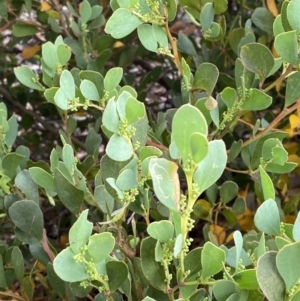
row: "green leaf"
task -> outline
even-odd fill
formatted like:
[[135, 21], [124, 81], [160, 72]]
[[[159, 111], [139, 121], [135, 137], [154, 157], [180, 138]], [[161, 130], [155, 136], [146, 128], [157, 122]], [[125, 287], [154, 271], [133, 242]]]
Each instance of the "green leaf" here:
[[287, 82], [285, 98], [285, 106], [287, 107], [297, 102], [297, 101], [300, 97], [300, 73], [299, 71], [292, 74], [288, 77]]
[[220, 195], [222, 202], [226, 204], [227, 203], [231, 201], [231, 200], [237, 196], [238, 190], [238, 185], [234, 182], [231, 181], [227, 181], [223, 183], [220, 189]]
[[282, 24], [282, 17], [280, 13], [275, 19], [273, 25], [273, 32], [276, 39], [277, 35], [281, 34], [281, 33], [285, 32], [285, 31]]
[[235, 53], [237, 55], [239, 55], [239, 46], [242, 39], [245, 35], [245, 29], [240, 27], [241, 28], [236, 28], [229, 32], [228, 38], [229, 44], [232, 49]]
[[227, 253], [226, 261], [228, 265], [236, 269], [238, 268], [237, 263], [237, 258], [239, 258], [244, 266], [248, 266], [252, 264], [252, 262], [245, 250], [240, 248], [238, 250], [236, 246], [234, 246], [229, 249]]
[[260, 288], [266, 297], [270, 301], [283, 301], [285, 294], [285, 286], [283, 280], [280, 275], [277, 269], [276, 264], [276, 257], [277, 253], [273, 251], [270, 251], [261, 256], [258, 261], [256, 275], [257, 273], [257, 278]]
[[166, 288], [165, 275], [163, 267], [160, 262], [156, 262], [155, 259], [155, 252], [156, 240], [150, 237], [143, 239], [141, 245], [141, 254], [140, 252], [142, 270], [144, 275], [147, 279], [152, 285], [154, 287], [160, 290], [164, 291]]
[[58, 57], [56, 48], [53, 43], [49, 42], [46, 42], [46, 43], [42, 45], [42, 56], [45, 64], [51, 69], [56, 72], [56, 69], [59, 62], [59, 58]]
[[194, 77], [193, 86], [192, 84], [193, 89], [198, 90], [204, 90], [207, 94], [211, 95], [217, 82], [219, 76], [219, 72], [217, 67], [214, 65], [210, 63], [202, 63], [197, 69]]
[[100, 96], [104, 95], [103, 94], [104, 86], [103, 80], [104, 82], [104, 80], [101, 74], [98, 72], [93, 71], [89, 70], [83, 70], [85, 71], [80, 71], [80, 79], [83, 80], [87, 80], [93, 82], [97, 89]]
[[241, 255], [243, 248], [243, 239], [242, 235], [240, 231], [235, 231], [233, 235], [236, 248], [236, 262], [235, 266], [238, 267], [238, 264], [241, 257]]
[[163, 220], [164, 221], [156, 222], [152, 222], [152, 223], [148, 225], [147, 230], [148, 234], [153, 238], [158, 240], [161, 242], [167, 242], [172, 239], [173, 239], [174, 235], [174, 228], [173, 224], [169, 221]]
[[183, 237], [181, 233], [176, 237], [173, 253], [174, 254], [174, 258], [177, 258], [179, 255], [183, 250]]
[[82, 23], [87, 23], [90, 19], [92, 15], [92, 9], [90, 3], [86, 0], [85, 0], [81, 2], [79, 6], [79, 11], [81, 18]]
[[115, 239], [110, 232], [106, 232], [105, 233], [95, 234], [89, 238], [88, 248], [88, 252], [96, 264], [107, 258], [113, 250], [115, 245]]
[[90, 18], [90, 20], [92, 20], [99, 17], [101, 14], [103, 10], [103, 8], [102, 7], [98, 5], [94, 5], [92, 8], [92, 14]]
[[70, 144], [66, 144], [63, 146], [62, 155], [62, 156], [65, 166], [71, 175], [74, 173], [74, 163], [75, 159], [74, 155], [74, 151], [71, 145]]
[[218, 180], [222, 174], [225, 168], [227, 160], [226, 148], [224, 142], [220, 140], [209, 141], [209, 150], [207, 155], [198, 165], [193, 177], [194, 178], [194, 182], [198, 184], [200, 194], [203, 192]]
[[29, 275], [24, 277], [22, 282], [21, 285], [20, 289], [22, 292], [22, 296], [23, 296], [28, 300], [33, 300], [34, 292], [34, 283], [31, 276]]
[[201, 256], [202, 248], [199, 248], [199, 247], [192, 250], [188, 253], [184, 259], [184, 263], [185, 269], [190, 271], [189, 277], [199, 272], [202, 268], [201, 260]]
[[[276, 138], [280, 140], [284, 139], [287, 135], [287, 133], [281, 132], [274, 133], [276, 132], [272, 133], [269, 133], [262, 137], [256, 144], [253, 153], [252, 151], [251, 169], [254, 170], [258, 168], [260, 164], [260, 162], [262, 155], [262, 151], [265, 141], [271, 138]], [[269, 170], [267, 169], [266, 169], [267, 171]]]
[[273, 183], [271, 179], [261, 165], [259, 168], [260, 174], [261, 184], [263, 192], [264, 198], [266, 200], [270, 199], [274, 200], [275, 198], [275, 191]]
[[273, 25], [274, 17], [271, 12], [267, 8], [263, 7], [257, 7], [252, 14], [251, 19], [252, 21], [258, 28], [271, 35], [273, 34]]
[[236, 214], [234, 215], [239, 215], [244, 213], [246, 209], [246, 204], [245, 199], [241, 198], [237, 198], [234, 203], [232, 207], [232, 211]]
[[17, 169], [24, 156], [21, 155], [17, 153], [9, 153], [3, 157], [2, 160], [2, 166], [3, 174], [7, 176], [11, 179], [13, 179], [15, 176], [17, 172]]
[[75, 255], [72, 251], [70, 247], [67, 247], [55, 257], [53, 264], [54, 269], [57, 275], [63, 280], [67, 282], [74, 282], [83, 281], [89, 278], [89, 276], [86, 271], [86, 267], [84, 263], [80, 262], [78, 262], [74, 259]]
[[116, 134], [113, 134], [113, 135], [110, 139], [107, 145], [106, 150], [107, 155], [112, 159], [116, 161], [124, 161], [128, 160], [132, 157], [133, 153], [132, 145], [124, 138]]
[[[42, 212], [38, 205], [34, 202], [29, 200], [22, 200], [16, 202], [10, 206], [9, 211], [9, 215], [11, 219], [18, 228], [25, 234], [30, 238], [30, 242], [22, 240], [22, 237], [18, 238], [25, 243], [32, 243], [31, 239], [35, 240], [35, 242], [41, 241], [43, 236], [43, 229], [44, 225], [43, 216]], [[17, 232], [16, 234], [17, 238], [19, 236]], [[21, 232], [20, 235], [21, 236]]]
[[40, 91], [43, 91], [43, 87], [35, 81], [37, 81], [37, 76], [28, 66], [22, 65], [23, 66], [14, 68], [14, 71], [15, 75], [20, 82], [24, 85], [32, 89]]
[[197, 164], [205, 158], [208, 153], [208, 142], [207, 138], [203, 134], [197, 133], [193, 133], [190, 137], [190, 147], [192, 158], [196, 164]]
[[117, 112], [117, 106], [115, 101], [113, 100], [115, 99], [110, 99], [107, 104], [103, 114], [102, 121], [104, 126], [110, 131], [114, 133], [117, 133], [119, 130], [119, 118]]
[[3, 263], [3, 259], [1, 255], [0, 258], [0, 288], [6, 289], [7, 287], [6, 277], [4, 268]]
[[147, 296], [141, 301], [156, 301], [156, 300]]
[[300, 212], [298, 212], [297, 217], [294, 224], [293, 231], [293, 237], [296, 242], [299, 241], [300, 241]]
[[293, 31], [285, 32], [281, 33], [276, 36], [274, 44], [276, 51], [281, 57], [284, 60], [296, 66], [298, 65], [298, 47], [297, 34], [295, 30]]
[[152, 24], [153, 29], [155, 34], [158, 45], [162, 46], [160, 47], [168, 48], [169, 43], [168, 41], [168, 37], [166, 32], [164, 28], [164, 27], [161, 26], [156, 24]]
[[62, 174], [60, 170], [56, 169], [54, 173], [54, 182], [55, 186], [58, 196], [61, 201], [72, 213], [76, 215], [80, 212], [80, 208], [82, 204], [84, 196], [84, 192], [76, 187], [68, 181], [66, 177]]
[[210, 242], [206, 242], [201, 253], [201, 262], [202, 266], [201, 279], [205, 279], [216, 274], [222, 270], [226, 258], [224, 250], [216, 246]]
[[64, 70], [61, 75], [60, 78], [60, 88], [66, 96], [68, 100], [73, 100], [75, 97], [75, 86], [74, 79], [72, 75], [68, 70]]
[[297, 15], [297, 11], [298, 13], [300, 9], [300, 6], [299, 1], [295, 0], [291, 0], [287, 6], [287, 15], [288, 21], [291, 27], [297, 31], [298, 34], [300, 31], [300, 24], [299, 15]]
[[121, 8], [120, 8], [115, 11], [106, 24], [105, 28], [105, 32], [112, 35], [115, 39], [119, 39], [124, 37], [128, 35], [136, 29], [139, 25], [143, 23], [137, 16], [133, 15], [129, 9]]
[[66, 65], [69, 60], [70, 60], [72, 52], [71, 53], [71, 48], [67, 45], [63, 44], [59, 44], [57, 48], [57, 54], [59, 61], [60, 64], [64, 66], [65, 65]]
[[200, 15], [200, 22], [203, 30], [205, 31], [209, 30], [214, 19], [214, 12], [213, 3], [209, 2], [207, 2], [202, 9]]
[[65, 298], [66, 292], [66, 285], [64, 281], [58, 277], [54, 270], [53, 265], [52, 263], [48, 262], [47, 267], [47, 279], [53, 289], [62, 299]]
[[242, 88], [242, 89], [246, 88], [249, 89], [253, 87], [255, 79], [255, 73], [254, 73], [249, 70], [245, 68], [241, 60], [239, 59], [237, 59], [235, 63], [235, 79], [237, 88]]
[[88, 80], [83, 80], [80, 85], [80, 90], [83, 96], [87, 99], [95, 101], [99, 101], [100, 100], [100, 96], [98, 92], [97, 88], [94, 83]]
[[216, 281], [212, 289], [212, 291], [217, 301], [224, 301], [229, 300], [229, 298], [231, 295], [240, 291], [240, 289], [233, 281], [225, 280], [219, 280], [217, 281]]
[[62, 89], [58, 89], [56, 93], [55, 92], [54, 100], [55, 104], [62, 110], [68, 110], [69, 106], [68, 107], [69, 100], [65, 93], [64, 93]]
[[104, 80], [104, 86], [105, 90], [110, 91], [111, 91], [117, 87], [121, 81], [123, 76], [123, 69], [119, 67], [115, 67], [110, 69], [109, 70], [106, 74]]
[[138, 185], [138, 181], [136, 173], [129, 169], [124, 169], [120, 174], [117, 179], [116, 184], [118, 187], [119, 188], [124, 191], [128, 191], [129, 190], [137, 187]]
[[237, 100], [237, 94], [235, 89], [228, 87], [226, 87], [221, 93], [221, 97], [223, 101], [226, 105], [228, 110], [232, 108], [234, 104]]
[[146, 158], [153, 157], [161, 157], [162, 155], [162, 151], [159, 149], [153, 146], [144, 146], [146, 147], [142, 147], [140, 151], [140, 156], [139, 156], [141, 161], [145, 160]]
[[273, 163], [271, 163], [267, 164], [266, 168], [265, 168], [267, 172], [275, 173], [280, 174], [287, 174], [294, 170], [297, 166], [297, 163], [291, 162], [287, 162], [282, 165], [277, 164]]
[[69, 241], [70, 247], [74, 254], [76, 254], [80, 253], [82, 247], [85, 246], [91, 235], [93, 227], [93, 224], [87, 220], [88, 212], [88, 208], [81, 213], [79, 217], [76, 221], [71, 228], [69, 232]]
[[36, 26], [22, 22], [23, 21], [17, 21], [13, 27], [12, 34], [16, 37], [21, 37], [32, 36], [37, 33], [39, 32], [39, 30]]
[[163, 158], [152, 158], [149, 163], [149, 171], [152, 178], [154, 191], [156, 195], [160, 202], [170, 209], [178, 212], [179, 208], [180, 194], [180, 190], [179, 179], [177, 171], [178, 167], [174, 162], [167, 160]]
[[54, 177], [51, 175], [43, 169], [39, 167], [32, 167], [29, 169], [29, 173], [34, 182], [38, 185], [43, 188], [48, 192], [55, 192]]
[[280, 249], [276, 257], [276, 265], [279, 272], [285, 283], [287, 292], [288, 291], [290, 291], [295, 284], [299, 281], [300, 275], [300, 270], [296, 268], [295, 269], [295, 264], [298, 260], [300, 256], [300, 242], [296, 242], [284, 246], [282, 249]]
[[129, 97], [127, 100], [125, 108], [126, 120], [127, 118], [128, 126], [137, 122], [141, 119], [146, 115], [145, 108], [144, 104], [140, 102], [136, 99], [133, 97]]
[[97, 204], [103, 212], [103, 213], [107, 213], [111, 214], [113, 210], [114, 203], [114, 199], [107, 191], [104, 185], [100, 185], [96, 187], [94, 193], [94, 197]]
[[138, 26], [137, 31], [139, 39], [142, 45], [148, 50], [153, 52], [157, 52], [158, 44], [158, 42], [154, 31], [152, 26], [149, 24], [142, 24]]
[[[197, 54], [197, 52], [194, 45], [190, 39], [181, 31], [179, 31], [177, 44], [179, 51], [187, 54], [192, 56], [196, 56]], [[190, 82], [190, 69], [189, 72], [185, 72], [185, 75], [188, 79]], [[182, 56], [182, 61], [184, 61], [184, 59]], [[187, 67], [188, 65], [186, 64], [185, 62], [186, 65]]]
[[245, 100], [242, 106], [242, 109], [245, 110], [254, 111], [263, 110], [269, 107], [272, 103], [272, 97], [261, 91], [255, 88], [251, 88], [250, 91], [250, 93]]
[[[227, 11], [228, 5], [228, 0], [213, 0], [214, 8], [215, 15], [216, 14], [221, 14]], [[204, 0], [205, 3], [208, 0]]]
[[237, 157], [241, 151], [243, 144], [243, 143], [242, 139], [237, 140], [239, 141], [234, 141], [231, 146], [230, 149], [228, 156], [228, 158], [227, 162], [229, 163], [233, 161], [233, 160], [237, 158]]
[[269, 235], [275, 235], [273, 236], [279, 235], [281, 234], [280, 227], [280, 220], [279, 211], [277, 205], [275, 201], [271, 199], [264, 201], [263, 203], [258, 209], [255, 216], [254, 221], [256, 226], [260, 231], [264, 232]]
[[274, 65], [274, 59], [272, 54], [270, 50], [265, 46], [261, 44], [257, 43], [250, 43], [248, 44], [243, 46], [241, 49], [240, 57], [243, 64], [247, 69], [255, 73], [259, 74], [261, 80], [264, 80], [272, 69]]
[[38, 188], [36, 184], [33, 180], [28, 170], [24, 170], [20, 172], [19, 172], [16, 177], [15, 180], [15, 185], [25, 194], [26, 198], [33, 201], [38, 205], [39, 203], [39, 193]]
[[[192, 153], [191, 146], [191, 138], [192, 134], [197, 133], [202, 134], [206, 136], [208, 131], [206, 121], [202, 113], [196, 108], [188, 104], [187, 104], [180, 107], [176, 112], [173, 118], [172, 125], [172, 132], [173, 138], [178, 148], [183, 161], [190, 159]], [[200, 153], [200, 157], [203, 157]], [[194, 144], [193, 147], [194, 150]]]
[[81, 298], [82, 298], [88, 295], [90, 292], [92, 288], [90, 285], [88, 285], [84, 287], [81, 284], [80, 286], [80, 282], [72, 282], [74, 283], [70, 283], [67, 285], [68, 289], [68, 295], [70, 295], [70, 293], [74, 296]]
[[248, 269], [235, 274], [233, 277], [234, 281], [239, 284], [240, 288], [250, 290], [258, 290], [259, 288], [259, 286], [256, 275], [256, 270], [254, 269]]
[[127, 278], [128, 274], [128, 268], [126, 264], [124, 262], [120, 261], [110, 261], [106, 263], [106, 268], [108, 279], [109, 279], [108, 283], [110, 291], [113, 292], [120, 288]]
[[21, 283], [23, 279], [24, 275], [24, 262], [23, 255], [21, 251], [18, 247], [14, 246], [11, 253], [11, 263], [14, 270], [15, 274], [17, 278], [20, 282]]
[[175, 19], [177, 12], [177, 2], [174, 0], [166, 0], [167, 5], [166, 5], [168, 13], [168, 21], [173, 21]]
[[[15, 142], [18, 135], [18, 123], [17, 119], [15, 115], [12, 115], [7, 122], [9, 127], [9, 131], [6, 133], [5, 138], [5, 142], [8, 147], [11, 147]], [[20, 155], [22, 155], [21, 153]]]

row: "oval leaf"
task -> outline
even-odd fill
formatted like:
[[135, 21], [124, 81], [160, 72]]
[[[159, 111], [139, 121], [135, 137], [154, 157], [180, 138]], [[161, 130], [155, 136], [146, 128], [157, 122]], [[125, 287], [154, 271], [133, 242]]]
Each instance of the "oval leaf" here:
[[167, 242], [172, 239], [173, 239], [174, 233], [174, 228], [173, 224], [169, 221], [162, 221], [158, 222], [152, 222], [152, 223], [148, 225], [147, 230], [148, 234], [153, 238], [158, 240], [162, 242]]
[[124, 37], [128, 35], [136, 29], [142, 22], [137, 16], [133, 15], [129, 9], [121, 8], [120, 8], [115, 11], [106, 24], [105, 28], [105, 32], [109, 34], [116, 39], [119, 39]]
[[149, 170], [152, 178], [154, 190], [156, 195], [160, 202], [170, 209], [175, 211], [179, 211], [180, 191], [180, 187], [178, 175], [177, 171], [178, 167], [175, 163], [162, 158], [152, 158], [149, 163]]
[[84, 263], [75, 261], [74, 256], [75, 258], [75, 255], [72, 251], [70, 247], [68, 247], [57, 255], [55, 259], [54, 258], [53, 266], [56, 273], [61, 279], [67, 282], [76, 282], [85, 280], [89, 278], [89, 276], [86, 271], [86, 267]]
[[260, 231], [264, 232], [269, 235], [273, 236], [279, 235], [281, 234], [280, 227], [280, 220], [279, 211], [277, 205], [275, 201], [271, 199], [264, 201], [263, 203], [258, 209], [255, 216], [254, 221], [256, 226]]
[[274, 59], [272, 54], [270, 50], [265, 46], [261, 44], [257, 43], [250, 43], [246, 45], [245, 45], [241, 48], [241, 52], [240, 55], [243, 65], [249, 70], [255, 73], [260, 74], [258, 75], [262, 78], [260, 79], [265, 79], [274, 66]]
[[226, 148], [224, 142], [221, 140], [217, 140], [209, 142], [209, 148], [207, 156], [199, 163], [196, 170], [194, 174], [194, 182], [197, 183], [200, 190], [200, 194], [208, 188], [218, 180], [222, 174], [225, 168], [227, 160]]
[[113, 250], [115, 245], [115, 239], [110, 232], [106, 232], [105, 233], [95, 234], [94, 235], [90, 237], [88, 245], [88, 251], [95, 263], [98, 263], [103, 260], [107, 258]]
[[258, 261], [256, 275], [257, 273], [257, 278], [260, 288], [266, 297], [270, 301], [280, 301], [284, 300], [285, 290], [285, 286], [283, 280], [280, 275], [277, 269], [276, 264], [276, 252], [270, 251], [261, 256]]

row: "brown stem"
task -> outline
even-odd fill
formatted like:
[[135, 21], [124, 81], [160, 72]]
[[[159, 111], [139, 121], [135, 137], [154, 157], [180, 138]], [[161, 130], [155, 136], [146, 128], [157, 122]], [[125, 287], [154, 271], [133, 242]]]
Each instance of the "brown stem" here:
[[12, 300], [27, 301], [27, 299], [25, 299], [22, 297], [10, 291], [3, 292], [3, 291], [1, 292], [0, 290], [0, 296], [8, 297], [12, 297], [14, 299]]
[[43, 237], [42, 242], [43, 248], [48, 255], [52, 263], [54, 261], [55, 257], [52, 251], [49, 246], [47, 236], [46, 231], [47, 230], [43, 229]]
[[[295, 104], [288, 108], [284, 108], [282, 112], [266, 127], [265, 126], [264, 130], [259, 133], [243, 143], [242, 147], [245, 147], [264, 136], [266, 133], [270, 131], [284, 118], [300, 106], [300, 99], [298, 99], [298, 100]], [[226, 152], [229, 153], [229, 150]]]
[[172, 48], [173, 52], [174, 59], [173, 60], [177, 68], [181, 74], [182, 75], [184, 75], [183, 67], [182, 67], [178, 51], [176, 40], [171, 34], [168, 23], [168, 13], [166, 7], [165, 10], [165, 17], [166, 15], [165, 29], [170, 43]]
[[227, 167], [226, 166], [226, 170], [230, 171], [231, 172], [245, 174], [249, 174], [252, 172], [248, 170], [238, 170]]

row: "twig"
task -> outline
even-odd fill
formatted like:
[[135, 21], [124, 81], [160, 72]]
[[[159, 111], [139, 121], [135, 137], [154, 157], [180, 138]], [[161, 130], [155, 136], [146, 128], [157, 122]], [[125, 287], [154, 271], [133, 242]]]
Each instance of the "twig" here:
[[[288, 108], [284, 108], [282, 112], [266, 127], [265, 126], [264, 130], [259, 133], [243, 143], [242, 148], [246, 147], [254, 141], [259, 139], [265, 135], [266, 133], [270, 131], [284, 118], [299, 107], [300, 105], [300, 98], [295, 104]], [[229, 153], [230, 149], [226, 152]]]

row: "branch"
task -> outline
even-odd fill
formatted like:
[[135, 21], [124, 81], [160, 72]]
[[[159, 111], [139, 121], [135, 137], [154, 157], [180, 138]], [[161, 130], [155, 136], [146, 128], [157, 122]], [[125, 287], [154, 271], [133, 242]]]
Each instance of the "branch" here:
[[[284, 118], [295, 110], [300, 106], [300, 98], [297, 102], [290, 107], [288, 108], [284, 108], [282, 112], [266, 127], [265, 127], [263, 131], [249, 139], [243, 143], [242, 148], [246, 147], [254, 141], [259, 139], [263, 137], [266, 133], [270, 131]], [[229, 153], [230, 149], [226, 152]]]

